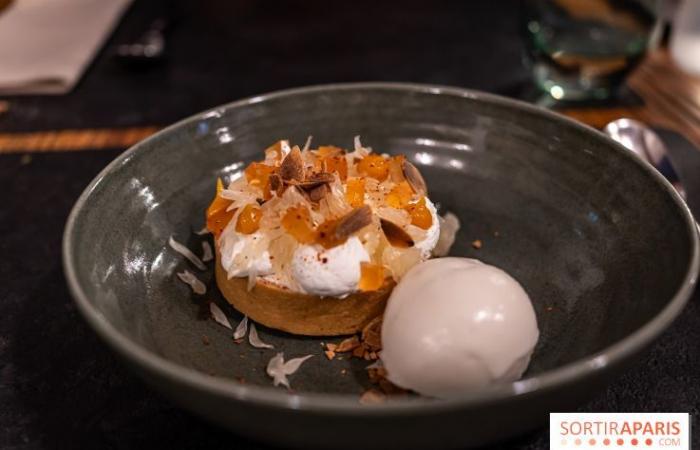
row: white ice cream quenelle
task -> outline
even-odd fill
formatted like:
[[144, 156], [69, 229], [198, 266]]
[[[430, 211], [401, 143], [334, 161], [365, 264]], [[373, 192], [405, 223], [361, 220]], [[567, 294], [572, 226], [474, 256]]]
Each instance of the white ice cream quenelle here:
[[389, 380], [398, 385], [425, 395], [443, 398], [475, 390], [493, 383], [514, 381], [521, 377], [528, 364], [539, 334], [536, 318], [530, 299], [519, 283], [502, 270], [473, 259], [447, 257], [425, 261], [412, 268], [396, 286], [388, 302], [383, 321], [381, 358], [388, 373]]
[[323, 296], [343, 296], [356, 291], [361, 275], [361, 263], [370, 261], [369, 255], [358, 238], [353, 236], [344, 243], [330, 249], [325, 249], [319, 245], [302, 245], [295, 251], [292, 262], [292, 275], [294, 279], [305, 292]]

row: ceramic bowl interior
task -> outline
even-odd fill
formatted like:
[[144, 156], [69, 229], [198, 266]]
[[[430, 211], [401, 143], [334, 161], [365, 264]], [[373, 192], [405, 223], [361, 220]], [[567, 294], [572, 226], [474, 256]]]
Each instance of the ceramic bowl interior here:
[[[687, 298], [697, 266], [697, 238], [688, 211], [666, 182], [618, 146], [592, 130], [542, 110], [500, 98], [461, 90], [409, 85], [363, 84], [312, 88], [250, 99], [203, 113], [167, 129], [120, 156], [87, 189], [70, 218], [65, 239], [65, 262], [68, 279], [82, 312], [101, 335], [134, 365], [149, 365], [149, 372], [193, 387], [214, 383], [235, 397], [284, 404], [293, 396], [299, 406], [335, 405], [336, 410], [357, 408], [357, 397], [368, 385], [364, 361], [345, 358], [328, 361], [321, 352], [321, 343], [336, 340], [299, 337], [259, 327], [261, 338], [275, 346], [275, 350], [262, 350], [233, 342], [231, 332], [200, 315], [205, 299], [219, 303], [235, 325], [241, 316], [222, 300], [212, 280], [212, 271], [198, 272], [166, 244], [171, 235], [198, 253], [207, 237], [193, 234], [204, 226], [204, 211], [213, 195], [216, 177], [234, 178], [270, 144], [284, 137], [301, 146], [310, 134], [315, 144], [334, 144], [351, 149], [355, 134], [378, 152], [403, 153], [419, 167], [441, 212], [453, 211], [463, 223], [451, 255], [477, 258], [505, 269], [522, 284], [534, 303], [541, 334], [523, 385], [533, 390], [562, 376], [582, 378], [619, 358], [638, 352], [678, 314]], [[288, 357], [315, 354], [291, 379], [294, 394], [272, 386], [264, 371], [267, 361], [279, 350]], [[190, 269], [208, 283], [208, 294], [201, 299], [175, 278], [175, 272]], [[516, 395], [511, 385], [476, 395]], [[477, 239], [483, 243], [478, 250], [471, 245]]]

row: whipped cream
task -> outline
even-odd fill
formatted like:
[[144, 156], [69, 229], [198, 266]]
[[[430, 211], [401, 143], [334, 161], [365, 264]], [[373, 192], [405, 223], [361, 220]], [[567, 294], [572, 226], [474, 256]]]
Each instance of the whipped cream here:
[[[269, 252], [265, 250], [261, 252], [250, 252], [249, 249], [258, 245], [264, 237], [261, 232], [257, 232], [249, 235], [238, 233], [232, 225], [235, 221], [231, 221], [222, 234], [220, 241], [221, 264], [226, 271], [229, 279], [233, 277], [247, 277], [252, 273], [261, 276], [272, 274], [273, 270]], [[248, 252], [251, 255], [244, 257], [243, 261], [236, 261], [238, 256], [244, 252]]]
[[428, 259], [431, 255], [431, 253], [437, 244], [440, 234], [440, 230], [439, 217], [435, 206], [429, 198], [425, 197], [425, 202], [426, 206], [431, 213], [432, 221], [430, 228], [426, 230], [425, 238], [415, 243], [415, 247], [421, 251], [421, 255], [424, 259]]
[[[219, 246], [222, 267], [227, 271], [228, 277], [246, 277], [252, 274], [258, 276], [281, 287], [313, 295], [333, 297], [343, 297], [357, 291], [361, 273], [361, 263], [370, 261], [369, 254], [358, 237], [352, 236], [344, 243], [330, 249], [326, 249], [319, 245], [301, 245], [296, 249], [292, 259], [291, 269], [291, 282], [274, 274], [270, 256], [263, 241], [264, 236], [259, 232], [248, 235], [235, 232], [235, 219], [230, 222], [221, 235]], [[427, 259], [438, 241], [440, 232], [439, 219], [434, 204], [426, 197], [425, 201], [433, 220], [430, 228], [426, 230], [423, 238], [415, 243], [423, 258]], [[260, 251], [255, 251], [256, 246]]]
[[345, 243], [327, 250], [319, 245], [302, 245], [295, 251], [292, 262], [292, 277], [306, 293], [323, 296], [341, 297], [356, 291], [361, 275], [361, 262], [370, 262], [370, 256], [358, 238], [353, 235]]

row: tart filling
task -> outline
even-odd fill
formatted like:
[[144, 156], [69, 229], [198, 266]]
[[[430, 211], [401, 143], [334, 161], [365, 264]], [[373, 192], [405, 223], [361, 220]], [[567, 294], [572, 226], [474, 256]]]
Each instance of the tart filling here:
[[250, 289], [260, 278], [283, 289], [325, 297], [343, 297], [358, 291], [380, 290], [387, 277], [397, 281], [414, 265], [430, 257], [440, 235], [440, 225], [435, 207], [427, 196], [427, 188], [419, 171], [403, 156], [378, 155], [362, 145], [356, 137], [354, 151], [348, 151], [330, 145], [311, 149], [308, 140], [303, 149], [281, 140], [265, 150], [265, 159], [251, 164], [225, 187], [219, 179], [216, 196], [207, 210], [207, 228], [214, 234], [222, 266], [228, 277], [248, 277]]

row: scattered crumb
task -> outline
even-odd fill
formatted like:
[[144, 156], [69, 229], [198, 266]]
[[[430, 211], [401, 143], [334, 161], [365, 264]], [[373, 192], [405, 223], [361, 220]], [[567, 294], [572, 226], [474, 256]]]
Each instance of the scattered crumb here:
[[327, 345], [326, 343], [326, 348], [328, 351], [332, 351], [335, 352], [338, 347], [338, 345], [332, 343], [328, 343]]
[[360, 403], [365, 405], [374, 404], [378, 404], [382, 403], [386, 401], [386, 395], [380, 391], [372, 388], [367, 390], [360, 396], [359, 401]]
[[363, 344], [368, 350], [373, 351], [377, 351], [381, 349], [381, 339], [382, 317], [378, 316], [367, 324], [362, 330], [361, 339]]
[[482, 241], [480, 240], [473, 240], [471, 244], [473, 248], [478, 249], [480, 249], [482, 246]]
[[355, 335], [351, 337], [344, 340], [339, 344], [337, 346], [334, 351], [341, 353], [348, 352], [357, 348], [360, 346], [360, 342], [359, 337]]
[[494, 231], [493, 234], [494, 237], [499, 237], [500, 235], [499, 231]]
[[354, 348], [352, 352], [352, 355], [359, 358], [362, 358], [365, 352], [365, 349], [361, 346], [357, 346], [359, 347]]
[[324, 353], [326, 356], [328, 360], [332, 360], [335, 356], [335, 352], [334, 352], [331, 350], [326, 350]]
[[548, 306], [544, 309], [548, 312], [550, 312], [554, 310], [554, 307], [552, 306]]
[[369, 369], [367, 370], [369, 381], [374, 384], [378, 384], [379, 380], [385, 378], [387, 373], [385, 368], [375, 368], [373, 369]]
[[347, 369], [343, 369], [340, 371], [341, 375], [346, 375], [347, 373]]
[[320, 344], [321, 347], [324, 347], [325, 345], [324, 341], [323, 343], [322, 341]]
[[389, 381], [386, 377], [387, 373], [385, 368], [375, 368], [367, 370], [369, 381], [373, 384], [378, 385], [382, 393], [388, 396], [404, 395], [410, 392], [395, 385]]
[[204, 335], [202, 337], [202, 342], [204, 345], [208, 345], [210, 344], [210, 340], [209, 340], [208, 336]]

